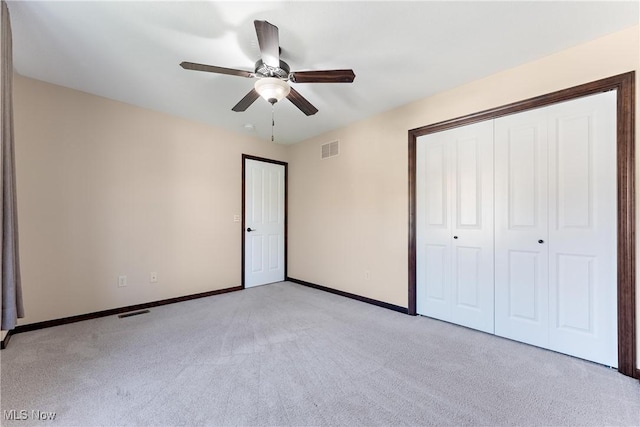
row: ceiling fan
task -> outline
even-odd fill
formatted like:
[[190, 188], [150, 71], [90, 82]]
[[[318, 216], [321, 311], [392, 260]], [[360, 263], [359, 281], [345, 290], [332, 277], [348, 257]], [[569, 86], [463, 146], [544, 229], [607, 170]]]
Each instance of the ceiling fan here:
[[254, 88], [231, 109], [237, 112], [243, 112], [261, 96], [273, 105], [278, 101], [286, 97], [290, 101], [307, 116], [315, 114], [319, 111], [305, 98], [298, 92], [290, 86], [289, 82], [296, 83], [350, 83], [354, 81], [355, 75], [352, 69], [313, 71], [290, 71], [289, 65], [280, 59], [280, 51], [278, 27], [266, 21], [256, 20], [254, 22], [261, 54], [261, 59], [256, 61], [254, 72], [189, 62], [183, 62], [179, 65], [185, 69], [237, 76], [258, 79], [255, 83]]

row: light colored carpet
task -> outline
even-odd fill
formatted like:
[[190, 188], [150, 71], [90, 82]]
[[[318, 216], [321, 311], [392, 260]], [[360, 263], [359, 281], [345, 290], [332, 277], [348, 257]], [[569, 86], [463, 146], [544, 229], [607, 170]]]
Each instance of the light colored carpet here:
[[152, 309], [148, 314], [122, 319], [115, 316], [14, 335], [8, 349], [1, 351], [1, 410], [37, 410], [57, 413], [55, 421], [2, 421], [2, 425], [110, 426], [277, 425], [640, 425], [640, 382], [599, 365], [423, 317], [413, 317], [287, 282]]

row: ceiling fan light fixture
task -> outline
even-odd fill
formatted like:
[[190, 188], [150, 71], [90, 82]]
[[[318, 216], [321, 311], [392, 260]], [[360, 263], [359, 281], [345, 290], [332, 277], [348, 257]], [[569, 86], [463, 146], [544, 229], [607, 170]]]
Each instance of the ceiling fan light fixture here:
[[254, 88], [259, 95], [273, 105], [287, 96], [290, 91], [290, 87], [288, 83], [278, 78], [270, 77], [265, 77], [256, 81]]

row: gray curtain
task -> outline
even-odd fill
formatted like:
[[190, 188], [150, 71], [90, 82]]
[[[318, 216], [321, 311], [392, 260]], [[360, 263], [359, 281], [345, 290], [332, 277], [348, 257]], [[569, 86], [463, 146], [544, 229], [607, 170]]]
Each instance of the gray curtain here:
[[13, 116], [13, 98], [12, 94], [13, 78], [12, 37], [9, 12], [6, 2], [1, 0], [1, 30], [0, 79], [1, 107], [0, 114], [1, 134], [0, 147], [1, 151], [0, 174], [2, 181], [1, 203], [0, 216], [2, 225], [0, 233], [1, 256], [0, 260], [1, 270], [1, 285], [2, 291], [1, 296], [2, 310], [0, 326], [2, 330], [11, 330], [16, 326], [17, 318], [24, 317], [18, 249], [18, 237], [15, 166]]

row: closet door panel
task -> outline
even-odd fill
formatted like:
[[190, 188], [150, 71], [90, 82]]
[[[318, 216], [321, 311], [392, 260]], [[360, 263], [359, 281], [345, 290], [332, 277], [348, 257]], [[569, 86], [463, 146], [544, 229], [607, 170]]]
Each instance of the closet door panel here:
[[450, 245], [425, 244], [422, 259], [423, 264], [422, 273], [420, 279], [423, 282], [422, 291], [419, 295], [418, 313], [442, 320], [451, 321], [451, 301], [450, 276], [451, 278]]
[[417, 142], [417, 313], [493, 333], [493, 122], [484, 122], [420, 137]]
[[417, 240], [416, 256], [417, 266], [417, 313], [447, 321], [451, 321], [452, 290], [451, 285], [451, 234], [452, 230], [451, 219], [451, 192], [452, 188], [451, 157], [452, 148], [448, 144], [450, 137], [443, 133], [438, 133], [417, 138], [417, 180], [416, 184], [417, 200], [416, 210]]
[[460, 129], [456, 133], [463, 135], [455, 140], [456, 158], [455, 178], [456, 186], [456, 208], [455, 215], [457, 228], [478, 229], [482, 228], [482, 184], [483, 178], [482, 173], [483, 166], [479, 151], [483, 149], [481, 137], [474, 133], [467, 135], [468, 130]]
[[557, 281], [554, 285], [556, 292], [553, 298], [556, 302], [555, 318], [555, 328], [566, 331], [590, 334], [594, 334], [594, 288], [597, 270], [597, 257], [591, 256], [563, 254], [556, 254], [555, 264], [557, 271]]
[[424, 187], [425, 205], [425, 226], [432, 230], [434, 229], [449, 230], [449, 222], [449, 166], [449, 150], [444, 143], [436, 139], [433, 143], [424, 147], [425, 163], [425, 183], [428, 184]]
[[496, 197], [495, 286], [495, 334], [539, 346], [548, 346], [548, 269], [547, 156], [547, 136], [546, 113], [540, 110], [534, 110], [495, 120], [495, 193]]
[[550, 288], [549, 302], [551, 323], [549, 332], [551, 349], [611, 366], [617, 366], [617, 313], [616, 168], [616, 92], [608, 92], [552, 106], [549, 110], [550, 157], [549, 161], [550, 193]]
[[509, 318], [534, 326], [539, 326], [544, 317], [541, 314], [542, 307], [540, 299], [541, 289], [540, 271], [547, 260], [537, 251], [508, 250], [508, 256], [507, 267], [508, 271], [507, 290], [507, 297], [506, 306]]
[[452, 138], [450, 144], [454, 150], [454, 170], [453, 185], [455, 189], [452, 245], [453, 249], [452, 265], [453, 269], [452, 292], [453, 299], [452, 310], [452, 322], [490, 333], [494, 333], [494, 284], [493, 265], [494, 261], [493, 234], [493, 122], [487, 121], [451, 130]]

